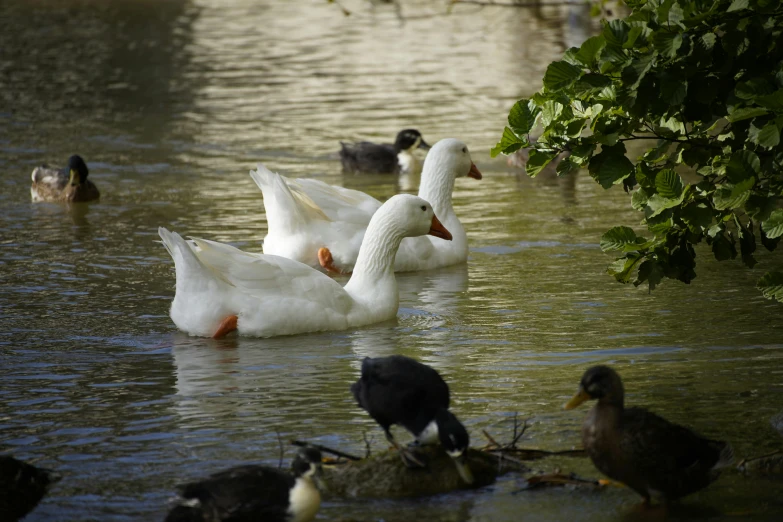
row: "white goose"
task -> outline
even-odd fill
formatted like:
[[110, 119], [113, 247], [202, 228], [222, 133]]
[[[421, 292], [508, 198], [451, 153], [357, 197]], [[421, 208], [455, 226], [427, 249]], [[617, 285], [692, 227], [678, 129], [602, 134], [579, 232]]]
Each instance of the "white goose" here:
[[[381, 202], [363, 192], [330, 185], [314, 179], [291, 179], [272, 172], [259, 163], [257, 171], [251, 171], [250, 175], [262, 191], [268, 224], [268, 235], [264, 238], [263, 252], [296, 260], [314, 267], [322, 267], [331, 272], [349, 273], [356, 263], [362, 238], [374, 212], [381, 206]], [[435, 213], [454, 237], [450, 243], [424, 236], [404, 239], [397, 254], [394, 267], [395, 271], [407, 271], [431, 269], [465, 262], [468, 254], [467, 234], [452, 208], [452, 193], [456, 177], [468, 176], [479, 180], [483, 176], [472, 161], [466, 145], [457, 139], [443, 139], [435, 144], [426, 157], [418, 196], [432, 203]]]
[[403, 238], [428, 234], [449, 240], [452, 234], [440, 223], [428, 201], [412, 195], [396, 195], [389, 199], [373, 216], [367, 229], [352, 276], [344, 288], [330, 277], [302, 263], [278, 256], [247, 253], [226, 244], [193, 238], [190, 242], [164, 228], [159, 228], [159, 235], [175, 263], [176, 277], [176, 291], [169, 315], [178, 328], [192, 335], [219, 338], [234, 330], [244, 335], [263, 337], [343, 329], [393, 319], [397, 314], [399, 295], [393, 269], [394, 257]]

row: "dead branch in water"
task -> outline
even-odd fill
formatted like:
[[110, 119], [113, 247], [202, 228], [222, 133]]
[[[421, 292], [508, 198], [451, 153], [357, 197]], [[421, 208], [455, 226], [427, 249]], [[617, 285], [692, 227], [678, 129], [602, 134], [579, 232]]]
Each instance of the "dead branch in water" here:
[[292, 440], [289, 442], [293, 445], [301, 447], [312, 447], [318, 449], [319, 451], [327, 453], [353, 461], [358, 461], [362, 460], [362, 458], [336, 450], [321, 445], [298, 440]]

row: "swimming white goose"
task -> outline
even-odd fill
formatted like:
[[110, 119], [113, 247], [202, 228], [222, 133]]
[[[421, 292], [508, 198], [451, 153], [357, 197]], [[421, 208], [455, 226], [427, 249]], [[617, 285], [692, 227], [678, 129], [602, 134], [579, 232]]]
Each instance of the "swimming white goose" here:
[[394, 257], [404, 237], [431, 234], [450, 241], [451, 235], [436, 217], [431, 205], [423, 199], [412, 195], [396, 195], [389, 199], [373, 216], [367, 229], [351, 279], [344, 287], [326, 275], [302, 263], [278, 256], [247, 253], [225, 244], [194, 238], [189, 243], [179, 235], [160, 227], [159, 233], [167, 250], [174, 260], [176, 272], [176, 294], [171, 306], [170, 316], [178, 328], [192, 335], [219, 338], [234, 330], [244, 335], [263, 337], [343, 329], [389, 320], [396, 316], [399, 298], [393, 267]]
[[[364, 232], [374, 212], [381, 206], [381, 202], [363, 192], [330, 185], [311, 179], [291, 179], [272, 172], [259, 163], [258, 169], [249, 173], [263, 193], [268, 225], [268, 234], [264, 239], [263, 252], [296, 260], [314, 267], [321, 267], [331, 272], [349, 273], [355, 265]], [[452, 207], [452, 193], [456, 177], [468, 176], [479, 180], [483, 176], [472, 161], [466, 145], [457, 139], [444, 139], [434, 145], [426, 158], [418, 195], [431, 203], [436, 215], [453, 236], [451, 243], [427, 237], [407, 238], [403, 240], [395, 260], [395, 271], [426, 270], [465, 262], [468, 254], [467, 235]]]

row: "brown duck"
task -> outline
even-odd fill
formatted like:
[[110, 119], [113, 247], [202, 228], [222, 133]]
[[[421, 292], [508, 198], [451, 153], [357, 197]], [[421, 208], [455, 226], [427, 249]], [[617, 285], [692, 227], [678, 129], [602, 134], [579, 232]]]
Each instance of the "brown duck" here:
[[66, 202], [84, 202], [98, 199], [100, 194], [95, 185], [87, 178], [89, 171], [85, 162], [79, 155], [74, 155], [69, 158], [67, 167], [60, 169], [51, 168], [45, 165], [35, 168], [32, 174], [31, 194], [33, 201]]
[[593, 366], [584, 373], [577, 393], [564, 407], [571, 409], [590, 399], [598, 400], [583, 424], [582, 433], [583, 444], [594, 465], [608, 477], [625, 484], [643, 497], [646, 505], [653, 496], [667, 503], [704, 488], [716, 479], [721, 468], [729, 465], [733, 459], [733, 451], [728, 443], [704, 438], [684, 427], [672, 423], [642, 408], [624, 408], [624, 386], [618, 374], [608, 366]]

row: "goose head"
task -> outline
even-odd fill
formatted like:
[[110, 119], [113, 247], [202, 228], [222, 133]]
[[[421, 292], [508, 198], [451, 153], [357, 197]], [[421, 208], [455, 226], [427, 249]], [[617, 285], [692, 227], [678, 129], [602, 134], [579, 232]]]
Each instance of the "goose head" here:
[[447, 138], [439, 141], [432, 147], [426, 158], [424, 168], [426, 173], [428, 166], [435, 171], [450, 175], [454, 177], [471, 177], [475, 179], [482, 179], [482, 175], [473, 162], [470, 153], [466, 144], [458, 139], [451, 138]]
[[398, 194], [388, 199], [373, 216], [368, 227], [368, 236], [373, 229], [384, 228], [387, 235], [402, 238], [420, 236], [429, 234], [447, 240], [452, 240], [452, 235], [441, 223], [435, 214], [432, 205], [422, 197], [406, 194]]

